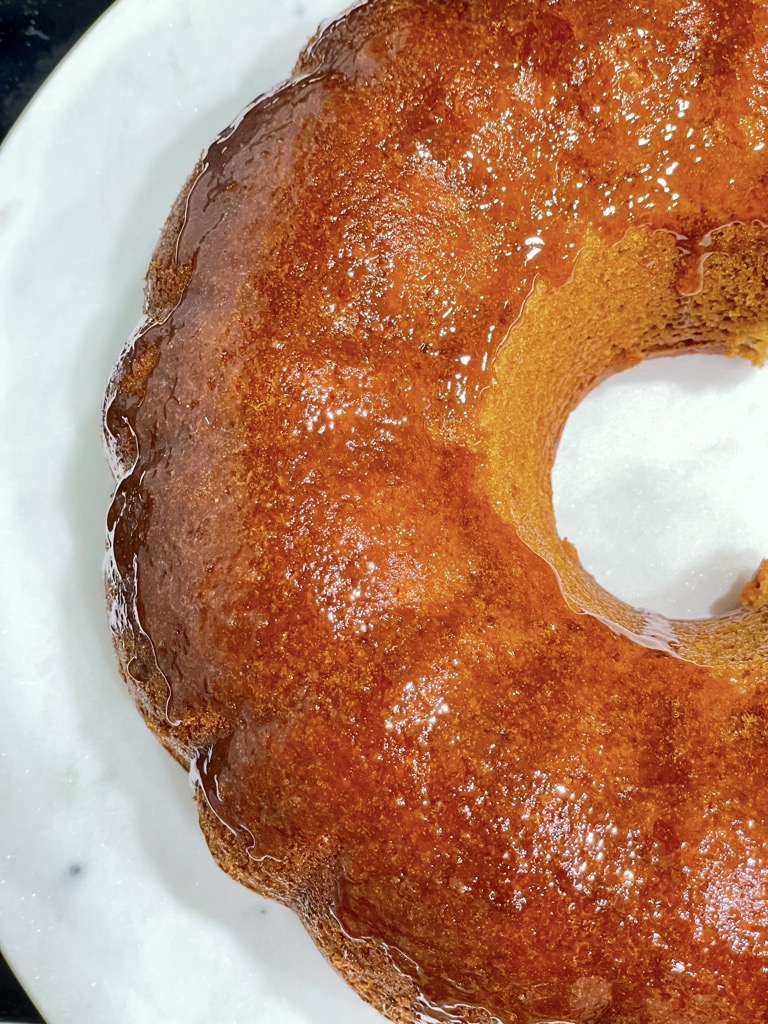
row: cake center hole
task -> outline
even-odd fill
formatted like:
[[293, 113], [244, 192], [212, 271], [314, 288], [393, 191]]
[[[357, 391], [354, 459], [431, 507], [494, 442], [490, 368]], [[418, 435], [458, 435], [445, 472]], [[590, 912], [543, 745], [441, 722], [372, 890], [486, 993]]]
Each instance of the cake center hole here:
[[574, 544], [582, 565], [606, 590], [629, 604], [675, 618], [704, 618], [738, 609], [741, 589], [768, 555], [768, 367], [757, 370], [745, 361], [710, 354], [651, 360], [612, 377], [588, 394], [567, 420], [552, 473], [554, 507], [559, 534]]

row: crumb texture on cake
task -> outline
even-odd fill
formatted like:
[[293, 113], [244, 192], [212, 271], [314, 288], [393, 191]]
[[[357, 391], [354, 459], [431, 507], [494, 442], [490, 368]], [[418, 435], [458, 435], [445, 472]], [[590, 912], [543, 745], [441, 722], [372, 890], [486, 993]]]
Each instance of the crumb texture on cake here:
[[608, 374], [655, 355], [705, 350], [763, 361], [768, 343], [767, 165], [768, 19], [764, 5], [740, 0], [645, 4], [632, 0], [369, 0], [330, 25], [306, 48], [291, 82], [256, 103], [209, 148], [172, 212], [150, 269], [146, 323], [124, 351], [107, 393], [104, 428], [118, 482], [109, 520], [108, 590], [120, 667], [148, 724], [199, 780], [201, 822], [216, 860], [238, 880], [295, 908], [327, 956], [362, 996], [399, 1024], [428, 1019], [511, 1024], [759, 1024], [768, 1020], [768, 640], [764, 566], [733, 616], [674, 623], [625, 605], [594, 583], [555, 528], [549, 474], [563, 423], [581, 396]]

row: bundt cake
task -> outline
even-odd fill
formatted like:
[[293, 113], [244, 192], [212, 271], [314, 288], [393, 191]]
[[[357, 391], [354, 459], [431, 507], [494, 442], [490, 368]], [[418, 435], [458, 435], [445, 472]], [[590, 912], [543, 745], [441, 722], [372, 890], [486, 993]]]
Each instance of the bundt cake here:
[[758, 579], [738, 613], [707, 621], [672, 621], [625, 605], [597, 585], [555, 530], [549, 473], [564, 420], [579, 398], [606, 375], [650, 356], [703, 350], [762, 360], [768, 342], [768, 6], [746, 0], [368, 0], [328, 26], [307, 46], [290, 83], [258, 101], [206, 151], [171, 213], [148, 272], [145, 321], [122, 354], [107, 392], [104, 423], [117, 485], [109, 516], [108, 597], [121, 670], [147, 723], [197, 780], [201, 823], [215, 859], [234, 878], [295, 908], [325, 954], [361, 995], [393, 1021], [613, 1024], [759, 1024], [768, 1021], [768, 615]]

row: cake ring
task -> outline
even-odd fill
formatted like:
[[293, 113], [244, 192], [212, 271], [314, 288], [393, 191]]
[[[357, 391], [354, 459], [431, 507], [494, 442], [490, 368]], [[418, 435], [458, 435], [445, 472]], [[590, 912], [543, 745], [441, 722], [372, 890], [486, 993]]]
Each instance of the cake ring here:
[[707, 621], [670, 621], [626, 605], [595, 584], [555, 527], [549, 474], [563, 423], [581, 396], [607, 375], [651, 356], [706, 351], [763, 360], [768, 342], [768, 163], [768, 10], [745, 0], [641, 3], [630, 0], [369, 0], [328, 26], [306, 47], [290, 83], [254, 103], [208, 150], [174, 206], [149, 269], [145, 321], [120, 358], [105, 403], [105, 432], [118, 485], [109, 516], [108, 589], [114, 637], [123, 674], [147, 723], [197, 780], [201, 824], [215, 859], [235, 879], [294, 908], [324, 953], [361, 995], [393, 1021], [757, 1024], [768, 1021], [768, 628], [763, 571], [736, 613]]

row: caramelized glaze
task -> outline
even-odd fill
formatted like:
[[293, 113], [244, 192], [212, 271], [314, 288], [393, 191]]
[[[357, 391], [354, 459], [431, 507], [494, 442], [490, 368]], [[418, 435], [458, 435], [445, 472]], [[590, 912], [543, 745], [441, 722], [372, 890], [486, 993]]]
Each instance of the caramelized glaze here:
[[202, 823], [216, 859], [241, 881], [294, 906], [341, 973], [391, 1019], [631, 1024], [733, 1024], [768, 1020], [768, 727], [765, 606], [713, 623], [667, 623], [623, 606], [591, 582], [556, 533], [548, 488], [552, 457], [567, 411], [605, 374], [648, 355], [703, 347], [761, 359], [768, 336], [767, 171], [768, 11], [745, 0], [645, 5], [629, 0], [372, 0], [331, 25], [307, 48], [292, 82], [256, 103], [212, 145], [170, 218], [150, 272], [146, 324], [126, 349], [109, 389], [104, 420], [119, 483], [110, 514], [112, 623], [123, 670], [147, 721], [200, 781]]

